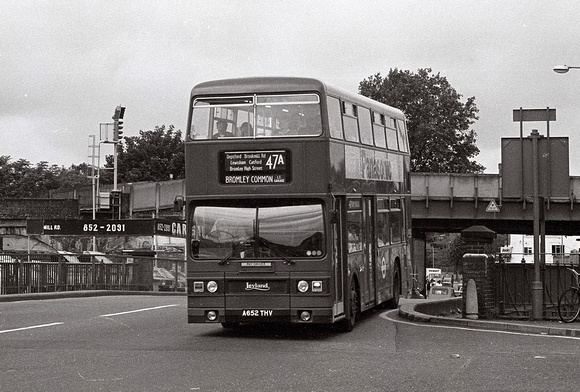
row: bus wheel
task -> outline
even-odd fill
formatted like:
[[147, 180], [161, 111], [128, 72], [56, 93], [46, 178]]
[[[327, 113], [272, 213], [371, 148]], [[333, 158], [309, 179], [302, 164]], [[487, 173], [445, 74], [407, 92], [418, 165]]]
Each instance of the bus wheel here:
[[351, 332], [354, 328], [358, 311], [358, 294], [356, 284], [354, 279], [352, 279], [350, 285], [348, 300], [348, 307], [346, 310], [346, 317], [344, 321], [343, 319], [342, 330], [345, 332]]
[[397, 264], [394, 269], [393, 280], [393, 296], [387, 303], [387, 307], [391, 309], [395, 309], [398, 307], [400, 296], [401, 277], [400, 276], [400, 268]]

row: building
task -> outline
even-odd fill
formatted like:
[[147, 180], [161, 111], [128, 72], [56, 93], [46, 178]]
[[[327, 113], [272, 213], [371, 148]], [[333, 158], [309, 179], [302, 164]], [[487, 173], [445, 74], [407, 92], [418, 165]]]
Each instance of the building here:
[[[580, 237], [574, 236], [568, 236], [546, 235], [544, 248], [542, 252], [545, 256], [545, 260], [546, 264], [573, 264], [577, 265], [580, 257], [578, 249], [580, 245]], [[534, 263], [534, 257], [533, 251], [534, 247], [534, 238], [532, 235], [512, 234], [509, 237], [509, 244], [501, 248], [502, 257], [505, 262], [518, 263]]]

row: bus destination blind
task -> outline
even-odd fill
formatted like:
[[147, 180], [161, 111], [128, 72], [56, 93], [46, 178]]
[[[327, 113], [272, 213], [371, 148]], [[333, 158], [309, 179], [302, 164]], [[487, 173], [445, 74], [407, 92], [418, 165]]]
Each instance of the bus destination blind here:
[[270, 150], [266, 151], [247, 151], [225, 152], [220, 152], [220, 183], [227, 185], [269, 185], [282, 184], [291, 182], [291, 171], [290, 152], [286, 150]]

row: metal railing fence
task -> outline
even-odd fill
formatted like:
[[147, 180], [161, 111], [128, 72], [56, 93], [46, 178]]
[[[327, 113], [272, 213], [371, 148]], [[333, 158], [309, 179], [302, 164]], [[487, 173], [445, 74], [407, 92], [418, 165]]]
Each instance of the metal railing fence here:
[[153, 290], [176, 291], [185, 291], [185, 261], [176, 259], [164, 259], [149, 257], [140, 257], [120, 255], [108, 255], [64, 254], [2, 253], [0, 257], [0, 295], [11, 294], [87, 290], [126, 290], [149, 291]]
[[[494, 271], [495, 301], [500, 316], [516, 318], [529, 318], [532, 313], [532, 295], [531, 284], [534, 279], [534, 263], [509, 263], [503, 262], [501, 256], [497, 256]], [[544, 319], [558, 319], [557, 307], [560, 294], [575, 283], [572, 274], [567, 268], [573, 268], [579, 271], [578, 263], [571, 262], [569, 263], [558, 262], [542, 264], [540, 266], [541, 279], [543, 286]]]

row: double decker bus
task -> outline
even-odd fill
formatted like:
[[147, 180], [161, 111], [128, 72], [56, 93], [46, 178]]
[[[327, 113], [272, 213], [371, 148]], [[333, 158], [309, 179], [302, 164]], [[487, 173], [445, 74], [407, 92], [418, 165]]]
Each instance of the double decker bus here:
[[396, 308], [400, 296], [411, 288], [410, 213], [410, 157], [405, 118], [401, 111], [359, 95], [338, 89], [312, 78], [259, 77], [212, 81], [199, 84], [192, 89], [186, 140], [186, 200], [188, 230], [187, 265], [188, 323], [220, 323], [227, 328], [253, 322], [312, 323], [338, 323], [346, 331], [352, 331], [359, 313], [383, 303]]

